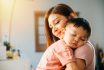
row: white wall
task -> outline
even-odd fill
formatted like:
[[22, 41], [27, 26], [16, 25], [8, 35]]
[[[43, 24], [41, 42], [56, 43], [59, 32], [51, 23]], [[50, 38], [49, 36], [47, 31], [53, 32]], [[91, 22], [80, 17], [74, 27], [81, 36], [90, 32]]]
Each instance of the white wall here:
[[11, 38], [9, 39], [9, 30], [10, 18], [11, 6], [10, 9], [7, 9], [3, 7], [3, 4], [1, 9], [2, 11], [2, 18], [0, 22], [2, 23], [2, 27], [1, 32], [2, 32], [1, 36], [2, 38], [2, 42], [6, 40], [9, 40], [10, 40], [11, 44], [15, 47], [20, 48], [25, 55], [30, 59], [33, 66], [36, 67], [41, 57], [42, 53], [35, 52], [35, 38], [34, 34], [35, 36], [34, 29], [35, 29], [34, 26], [34, 11], [39, 10], [45, 11], [47, 10], [54, 5], [56, 5], [58, 3], [65, 3], [69, 5], [74, 9], [75, 9], [75, 10], [80, 12], [80, 16], [87, 18], [91, 23], [92, 29], [92, 33], [91, 40], [94, 44], [98, 43], [104, 50], [104, 45], [103, 40], [104, 42], [104, 38], [103, 34], [104, 34], [103, 28], [104, 24], [103, 25], [104, 21], [103, 19], [104, 17], [103, 11], [104, 12], [103, 6], [104, 2], [103, 0], [16, 0], [15, 6], [14, 9], [12, 22], [11, 31]]
[[[1, 34], [1, 16], [0, 17], [0, 36]], [[1, 0], [0, 1], [0, 10], [1, 10]], [[0, 37], [0, 43], [1, 41], [1, 35]], [[1, 15], [1, 11], [0, 11], [0, 15]]]

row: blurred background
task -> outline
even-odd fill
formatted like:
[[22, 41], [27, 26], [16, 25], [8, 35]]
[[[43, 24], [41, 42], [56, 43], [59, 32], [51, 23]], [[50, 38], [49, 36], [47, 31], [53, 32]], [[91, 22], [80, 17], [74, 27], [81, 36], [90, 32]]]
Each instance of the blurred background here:
[[[102, 70], [98, 68], [103, 68], [103, 70], [104, 70], [104, 52], [104, 35], [103, 37], [104, 31], [104, 7], [104, 0], [0, 0], [0, 43], [4, 45], [4, 41], [5, 42], [9, 43], [10, 46], [12, 46], [12, 48], [15, 48], [20, 50], [21, 56], [23, 56], [25, 58], [29, 59], [30, 63], [30, 65], [34, 68], [36, 68], [37, 65], [43, 53], [43, 52], [36, 51], [36, 47], [39, 47], [37, 46], [36, 45], [36, 22], [35, 24], [36, 18], [34, 14], [36, 13], [36, 11], [46, 12], [44, 11], [46, 11], [53, 6], [59, 3], [64, 3], [70, 6], [76, 11], [78, 11], [80, 16], [86, 18], [91, 23], [92, 33], [90, 40], [96, 49], [96, 53], [97, 59], [96, 64], [97, 62], [97, 69], [95, 70]], [[42, 24], [44, 24], [43, 18], [41, 19], [39, 19], [39, 23]], [[40, 31], [40, 32], [44, 32], [42, 28]], [[39, 38], [43, 41], [46, 39]], [[43, 25], [42, 26], [43, 28]]]

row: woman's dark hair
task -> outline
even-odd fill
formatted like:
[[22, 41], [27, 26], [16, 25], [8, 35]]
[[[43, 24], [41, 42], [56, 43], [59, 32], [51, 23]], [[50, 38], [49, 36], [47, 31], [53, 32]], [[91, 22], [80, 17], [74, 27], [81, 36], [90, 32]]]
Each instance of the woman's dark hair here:
[[68, 18], [70, 14], [71, 13], [75, 11], [71, 10], [73, 9], [69, 7], [69, 6], [65, 4], [59, 4], [55, 6], [51, 12], [53, 14], [59, 14], [64, 16]]

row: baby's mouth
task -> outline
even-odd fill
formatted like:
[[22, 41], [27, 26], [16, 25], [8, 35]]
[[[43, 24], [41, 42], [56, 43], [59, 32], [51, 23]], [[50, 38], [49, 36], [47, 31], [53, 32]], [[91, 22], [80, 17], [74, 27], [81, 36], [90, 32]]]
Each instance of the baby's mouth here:
[[73, 46], [77, 46], [77, 44], [76, 43], [72, 43]]

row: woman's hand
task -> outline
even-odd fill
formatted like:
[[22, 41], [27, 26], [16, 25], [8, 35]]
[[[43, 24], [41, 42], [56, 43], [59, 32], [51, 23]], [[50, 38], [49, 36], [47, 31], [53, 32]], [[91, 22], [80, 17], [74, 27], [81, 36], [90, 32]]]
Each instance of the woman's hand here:
[[71, 62], [67, 64], [65, 70], [85, 70], [85, 60], [77, 58], [76, 57], [76, 61], [75, 62]]

